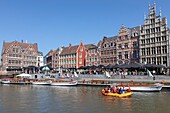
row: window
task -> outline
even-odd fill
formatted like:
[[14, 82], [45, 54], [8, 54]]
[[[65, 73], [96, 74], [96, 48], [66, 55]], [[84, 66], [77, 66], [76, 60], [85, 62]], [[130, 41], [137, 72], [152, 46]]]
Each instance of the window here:
[[161, 47], [157, 47], [157, 54], [161, 54]]
[[83, 49], [80, 45], [80, 50], [82, 53]]
[[137, 51], [135, 49], [133, 52], [133, 58], [137, 58]]
[[128, 40], [128, 35], [125, 35], [125, 39]]
[[82, 53], [80, 53], [79, 56], [79, 58], [82, 58]]
[[128, 48], [128, 43], [124, 43], [124, 47], [127, 48]]
[[146, 55], [150, 55], [150, 48], [146, 48]]
[[118, 48], [121, 49], [122, 47], [121, 43], [120, 45], [119, 43]]
[[142, 56], [146, 55], [145, 54], [145, 48], [142, 48]]
[[128, 51], [125, 51], [125, 59], [128, 59]]
[[120, 51], [118, 54], [118, 58], [121, 59], [122, 59], [122, 53]]
[[151, 54], [154, 55], [155, 55], [156, 51], [155, 53], [155, 47], [152, 47], [151, 50]]
[[166, 54], [167, 52], [167, 47], [166, 46], [162, 46], [162, 54]]
[[79, 59], [79, 64], [82, 64], [82, 59]]
[[135, 40], [133, 43], [133, 47], [137, 47], [137, 42]]

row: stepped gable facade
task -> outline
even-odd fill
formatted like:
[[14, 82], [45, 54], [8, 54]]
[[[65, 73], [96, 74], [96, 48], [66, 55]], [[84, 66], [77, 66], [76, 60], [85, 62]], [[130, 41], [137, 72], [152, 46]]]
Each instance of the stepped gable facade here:
[[170, 55], [169, 54], [169, 42], [170, 44], [169, 37], [169, 29], [167, 25], [167, 21], [166, 17], [163, 17], [162, 19], [162, 14], [160, 9], [159, 14], [160, 15], [156, 15], [156, 5], [155, 2], [153, 6], [148, 5], [150, 6], [148, 7], [149, 11], [148, 18], [145, 14], [144, 17], [144, 26], [143, 24], [140, 28], [140, 36], [139, 40], [140, 52], [140, 63], [147, 63], [161, 65], [169, 66]]

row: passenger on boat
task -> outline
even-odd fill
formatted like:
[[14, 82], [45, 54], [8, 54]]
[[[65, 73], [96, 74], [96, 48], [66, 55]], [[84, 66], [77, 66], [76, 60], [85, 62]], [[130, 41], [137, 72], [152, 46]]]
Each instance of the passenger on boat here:
[[116, 92], [119, 93], [120, 88], [117, 86], [116, 87]]
[[109, 89], [108, 86], [104, 89], [105, 91], [105, 93], [109, 93]]
[[112, 87], [112, 90], [110, 90], [114, 93], [116, 93], [116, 87]]
[[123, 85], [122, 92], [123, 93], [127, 92], [126, 91], [125, 87]]
[[120, 88], [118, 94], [122, 94], [123, 92], [123, 88]]
[[129, 88], [128, 86], [127, 92], [131, 92], [130, 86]]

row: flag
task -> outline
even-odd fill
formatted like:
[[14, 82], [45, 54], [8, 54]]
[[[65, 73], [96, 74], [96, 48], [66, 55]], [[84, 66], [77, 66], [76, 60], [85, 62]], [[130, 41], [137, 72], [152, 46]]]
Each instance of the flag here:
[[147, 75], [153, 77], [152, 73], [147, 69]]
[[109, 73], [109, 72], [106, 71], [106, 75], [109, 79], [111, 77]]
[[78, 77], [78, 75], [75, 71], [74, 73], [74, 76], [77, 77]]

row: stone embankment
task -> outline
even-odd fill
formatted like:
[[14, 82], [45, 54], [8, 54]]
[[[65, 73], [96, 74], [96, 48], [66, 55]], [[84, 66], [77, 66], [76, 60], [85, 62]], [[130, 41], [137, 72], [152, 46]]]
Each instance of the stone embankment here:
[[129, 75], [125, 76], [125, 77], [120, 75], [112, 76], [109, 78], [103, 75], [89, 75], [85, 74], [87, 75], [80, 74], [79, 76], [79, 80], [87, 80], [85, 81], [92, 80], [102, 80], [106, 81], [119, 82], [138, 82], [142, 83], [140, 82], [149, 83], [163, 83], [170, 84], [170, 76], [168, 75], [155, 75], [154, 77], [150, 77], [146, 75]]

